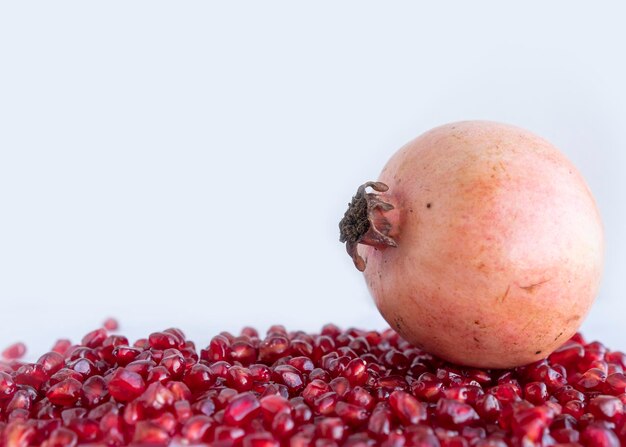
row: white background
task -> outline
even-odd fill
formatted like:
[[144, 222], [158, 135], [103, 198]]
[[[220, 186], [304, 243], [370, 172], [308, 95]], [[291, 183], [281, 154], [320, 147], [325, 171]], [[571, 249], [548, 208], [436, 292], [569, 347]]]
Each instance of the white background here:
[[135, 338], [175, 324], [203, 344], [219, 330], [283, 323], [292, 329], [316, 330], [329, 320], [343, 326], [384, 327], [360, 276], [338, 241], [337, 223], [359, 183], [376, 177], [388, 157], [405, 142], [436, 125], [461, 119], [488, 119], [516, 124], [548, 138], [563, 150], [583, 172], [595, 194], [605, 222], [607, 242], [606, 268], [601, 294], [583, 328], [589, 338], [597, 338], [614, 348], [626, 349], [624, 278], [626, 274], [626, 12], [621, 2], [527, 1], [387, 2], [319, 1], [311, 2], [147, 2], [5, 2], [0, 8], [0, 347], [21, 339], [38, 355], [62, 335], [76, 339], [111, 315], [119, 318], [123, 331]]

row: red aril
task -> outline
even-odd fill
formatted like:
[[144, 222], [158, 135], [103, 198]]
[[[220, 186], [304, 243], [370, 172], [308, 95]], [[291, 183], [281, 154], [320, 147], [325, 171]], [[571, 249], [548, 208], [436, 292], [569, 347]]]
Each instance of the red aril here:
[[[558, 356], [568, 350], [560, 349], [546, 360], [510, 370], [485, 370], [450, 364], [415, 347], [389, 329], [381, 333], [328, 326], [324, 335], [289, 332], [276, 325], [268, 334], [263, 355], [258, 337], [223, 333], [216, 337], [229, 349], [237, 343], [250, 343], [257, 353], [247, 366], [238, 360], [210, 360], [200, 358], [179, 330], [156, 332], [151, 342], [130, 343], [124, 336], [108, 336], [96, 347], [74, 345], [63, 353], [45, 353], [36, 364], [18, 362], [0, 363], [0, 436], [30, 445], [85, 444], [126, 445], [130, 443], [163, 445], [179, 441], [212, 445], [365, 446], [405, 446], [410, 445], [479, 446], [527, 445], [554, 442], [612, 446], [616, 438], [626, 441], [625, 392], [622, 356], [597, 343], [588, 345], [578, 336], [564, 346], [577, 345], [574, 356]], [[295, 354], [296, 340], [310, 345], [313, 351], [310, 355]], [[133, 353], [121, 367], [117, 353], [127, 349]], [[83, 340], [92, 346], [101, 335], [92, 333]], [[279, 339], [282, 347], [269, 349]]]
[[20, 342], [11, 345], [4, 349], [1, 354], [3, 358], [10, 360], [20, 359], [25, 355], [26, 351], [26, 347], [24, 343]]

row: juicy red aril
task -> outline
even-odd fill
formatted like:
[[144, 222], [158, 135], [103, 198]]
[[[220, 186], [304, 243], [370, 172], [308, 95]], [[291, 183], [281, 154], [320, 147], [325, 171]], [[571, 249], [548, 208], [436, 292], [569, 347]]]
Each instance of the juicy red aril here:
[[390, 433], [392, 425], [392, 413], [386, 405], [381, 405], [376, 407], [369, 419], [367, 428], [369, 433], [378, 439], [384, 439]]
[[598, 419], [606, 420], [612, 422], [620, 421], [624, 413], [624, 405], [620, 399], [614, 396], [600, 395], [589, 400], [588, 411], [591, 413]]
[[0, 371], [0, 401], [5, 400], [12, 397], [16, 393], [17, 387], [11, 375], [5, 372]]
[[626, 441], [626, 374], [626, 356], [595, 342], [587, 344], [578, 335], [546, 359], [524, 367], [504, 371], [471, 369], [449, 364], [410, 345], [390, 329], [381, 333], [351, 329], [343, 331], [329, 324], [320, 335], [286, 331], [283, 326], [273, 326], [262, 341], [250, 327], [237, 336], [224, 331], [212, 339], [209, 346], [197, 353], [194, 345], [179, 329], [166, 329], [132, 343], [122, 335], [108, 335], [103, 328], [87, 334], [78, 346], [62, 340], [34, 364], [13, 360], [0, 362], [0, 434], [6, 445], [73, 445], [93, 443], [116, 446], [131, 444], [165, 445], [176, 440], [192, 444], [258, 446], [380, 446], [439, 445], [443, 447], [496, 447], [558, 443], [579, 443], [586, 446], [619, 445], [619, 440]]
[[86, 380], [82, 386], [82, 401], [85, 406], [92, 407], [97, 405], [104, 401], [108, 394], [108, 389], [105, 380], [100, 376], [92, 376]]
[[64, 365], [64, 358], [61, 354], [54, 352], [48, 352], [40, 357], [37, 362], [37, 363], [41, 365], [44, 371], [48, 375], [52, 375], [62, 368]]
[[618, 447], [621, 445], [619, 440], [615, 433], [611, 430], [600, 426], [590, 425], [581, 433], [581, 440], [584, 444], [584, 445], [596, 447]]
[[275, 367], [273, 371], [273, 377], [277, 382], [282, 383], [293, 393], [299, 390], [303, 387], [303, 379], [301, 373], [297, 369], [290, 365], [280, 365]]
[[89, 348], [94, 348], [102, 345], [107, 336], [106, 330], [102, 328], [93, 331], [85, 335], [82, 340], [82, 345], [83, 345]]
[[159, 349], [178, 348], [180, 345], [180, 339], [176, 335], [163, 331], [165, 332], [156, 332], [149, 335], [148, 341], [151, 347], [155, 349]]
[[240, 340], [232, 343], [230, 347], [230, 358], [232, 361], [236, 361], [244, 365], [248, 365], [253, 362], [257, 359], [257, 351], [255, 347], [250, 343], [246, 341]]
[[542, 382], [532, 382], [525, 385], [524, 389], [524, 393], [526, 400], [536, 405], [540, 405], [548, 399], [549, 395], [546, 384]]
[[338, 402], [335, 408], [335, 411], [338, 416], [349, 425], [358, 427], [368, 419], [369, 413], [366, 409], [356, 405], [345, 402]]
[[583, 373], [579, 380], [574, 385], [581, 391], [595, 391], [600, 390], [603, 386], [606, 379], [606, 372], [596, 368], [592, 368], [587, 371]]
[[352, 386], [360, 385], [364, 385], [368, 378], [367, 366], [365, 362], [359, 358], [354, 359], [350, 360], [343, 372], [342, 375], [347, 378]]
[[235, 365], [230, 368], [227, 375], [226, 381], [229, 386], [239, 391], [247, 391], [252, 389], [253, 383], [253, 379], [251, 374], [249, 370], [245, 368]]
[[259, 360], [265, 363], [271, 363], [288, 353], [289, 347], [289, 340], [286, 336], [278, 334], [271, 334], [262, 341], [259, 347]]
[[63, 406], [69, 406], [75, 404], [80, 396], [80, 391], [83, 384], [75, 379], [69, 378], [54, 385], [47, 391], [46, 396], [52, 404]]
[[344, 434], [344, 423], [342, 419], [337, 417], [329, 417], [322, 420], [317, 424], [316, 428], [316, 432], [319, 437], [325, 439], [330, 439], [335, 441], [339, 441], [343, 438]]
[[22, 358], [26, 352], [26, 347], [24, 343], [20, 342], [11, 345], [4, 349], [1, 354], [3, 358], [11, 360], [18, 359]]
[[38, 390], [48, 379], [48, 375], [41, 364], [27, 364], [20, 367], [16, 372], [13, 378], [16, 384], [28, 385]]
[[133, 443], [151, 445], [159, 445], [166, 444], [170, 438], [168, 432], [153, 422], [149, 421], [140, 421], [136, 424], [133, 439]]
[[78, 442], [78, 438], [77, 434], [73, 431], [63, 427], [59, 427], [51, 432], [48, 438], [42, 445], [42, 447], [72, 447], [76, 446]]
[[295, 357], [289, 360], [289, 365], [294, 367], [302, 373], [306, 373], [312, 371], [315, 367], [311, 359], [307, 357], [303, 356]]
[[335, 377], [330, 383], [331, 388], [335, 392], [342, 398], [347, 394], [350, 389], [350, 385], [348, 380], [343, 377]]
[[479, 416], [472, 406], [450, 399], [441, 399], [438, 403], [435, 411], [437, 418], [443, 425], [452, 428], [462, 427], [466, 425], [470, 425], [480, 419]]
[[116, 346], [112, 351], [112, 355], [116, 363], [121, 366], [125, 366], [129, 363], [136, 359], [137, 356], [141, 353], [140, 349], [128, 346]]
[[157, 366], [150, 370], [147, 377], [146, 382], [149, 383], [159, 382], [160, 383], [164, 383], [168, 382], [171, 378], [170, 373], [166, 367], [162, 366]]
[[389, 397], [389, 403], [394, 413], [403, 424], [409, 425], [416, 424], [426, 418], [426, 410], [424, 405], [411, 395], [402, 391], [394, 391]]
[[283, 438], [289, 435], [294, 429], [296, 425], [296, 421], [294, 419], [290, 414], [286, 412], [281, 412], [283, 413], [276, 414], [272, 421], [271, 426], [272, 431], [279, 438]]
[[154, 415], [158, 415], [162, 410], [167, 409], [173, 405], [175, 401], [175, 394], [166, 387], [160, 383], [156, 382], [149, 385], [143, 393], [138, 399], [149, 414]]
[[119, 324], [117, 320], [113, 318], [107, 318], [103, 323], [103, 327], [108, 331], [115, 331], [119, 328]]
[[110, 396], [121, 402], [127, 402], [132, 400], [139, 396], [145, 389], [145, 383], [140, 374], [128, 370], [124, 368], [118, 368], [112, 376], [108, 384]]
[[364, 388], [358, 386], [349, 391], [346, 397], [347, 402], [351, 403], [371, 411], [375, 404], [375, 400], [371, 394]]
[[251, 418], [258, 412], [260, 405], [258, 398], [254, 394], [247, 392], [236, 396], [230, 401], [225, 409], [224, 416], [224, 421], [230, 425], [237, 425]]

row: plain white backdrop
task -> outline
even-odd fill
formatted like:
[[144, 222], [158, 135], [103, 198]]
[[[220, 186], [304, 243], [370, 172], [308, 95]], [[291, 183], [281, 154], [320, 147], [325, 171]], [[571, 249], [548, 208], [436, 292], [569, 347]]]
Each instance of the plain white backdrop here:
[[356, 1], [178, 2], [2, 2], [0, 9], [0, 347], [21, 339], [28, 344], [33, 357], [49, 348], [56, 338], [68, 336], [75, 340], [111, 315], [119, 318], [123, 332], [135, 337], [175, 325], [203, 344], [219, 331], [282, 323], [293, 329], [318, 330], [323, 323], [378, 328], [386, 326], [368, 297], [364, 282], [338, 241], [337, 223], [358, 184], [375, 177], [396, 148], [429, 128], [454, 120], [487, 119], [517, 124], [551, 140], [567, 154], [585, 175], [596, 197], [604, 219], [607, 240], [606, 269], [600, 297], [583, 327], [588, 338], [601, 340], [613, 348], [626, 349], [624, 278], [626, 274], [626, 29], [623, 24], [626, 9], [621, 2], [529, 1], [515, 4], [495, 1], [385, 2]]

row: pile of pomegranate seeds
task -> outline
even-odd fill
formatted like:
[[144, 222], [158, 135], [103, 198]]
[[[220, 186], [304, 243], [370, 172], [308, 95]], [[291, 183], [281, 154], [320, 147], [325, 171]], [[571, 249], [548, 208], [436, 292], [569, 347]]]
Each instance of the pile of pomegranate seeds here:
[[484, 370], [456, 367], [409, 345], [390, 329], [382, 333], [352, 329], [344, 331], [327, 324], [319, 335], [287, 331], [281, 326], [273, 326], [262, 339], [253, 328], [245, 328], [237, 338], [226, 331], [214, 337], [207, 348], [198, 351], [179, 329], [167, 329], [131, 343], [122, 335], [108, 335], [104, 328], [88, 333], [77, 346], [61, 339], [34, 364], [12, 360], [0, 361], [0, 445], [7, 447], [36, 446], [48, 447], [86, 445], [197, 445], [259, 447], [403, 446], [482, 447], [552, 445], [617, 446], [626, 441], [626, 419], [623, 412], [626, 401], [626, 355], [610, 351], [598, 342], [587, 343], [578, 334], [545, 361], [512, 370]]

